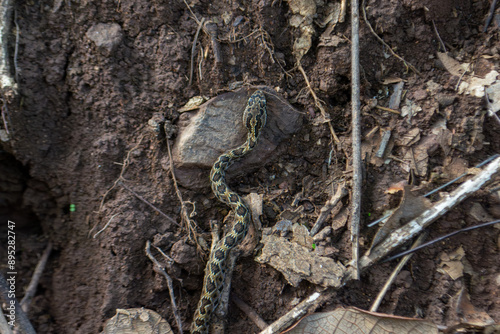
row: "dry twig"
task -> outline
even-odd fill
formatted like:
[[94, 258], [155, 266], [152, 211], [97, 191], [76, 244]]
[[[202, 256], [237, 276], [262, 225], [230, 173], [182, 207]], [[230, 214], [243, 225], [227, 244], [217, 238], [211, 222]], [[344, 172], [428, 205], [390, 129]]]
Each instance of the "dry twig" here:
[[313, 236], [320, 230], [324, 223], [330, 212], [337, 204], [348, 192], [345, 186], [345, 182], [341, 182], [343, 183], [338, 184], [337, 188], [336, 193], [331, 196], [331, 197], [325, 204], [321, 209], [320, 214], [317, 219], [310, 232], [310, 235]]
[[170, 146], [170, 142], [168, 138], [166, 138], [167, 149], [169, 157], [170, 166], [170, 170], [176, 193], [181, 205], [181, 218], [187, 229], [189, 238], [196, 243], [197, 246], [201, 249], [201, 248], [196, 237], [197, 234], [196, 231], [195, 223], [192, 222], [187, 211], [186, 202], [183, 200], [182, 195], [178, 187], [177, 181], [175, 175], [172, 155]]
[[26, 290], [25, 294], [20, 303], [20, 305], [24, 312], [28, 313], [30, 303], [32, 299], [36, 292], [37, 286], [51, 252], [52, 248], [51, 242], [49, 242], [36, 267], [32, 276], [32, 278]]
[[355, 278], [359, 280], [359, 270], [358, 266], [359, 250], [359, 231], [361, 208], [362, 174], [361, 143], [361, 124], [360, 101], [360, 85], [359, 62], [359, 4], [358, 0], [351, 0], [351, 25], [352, 29], [351, 66], [351, 95], [352, 117], [352, 161], [353, 170], [352, 193], [351, 216], [351, 232], [353, 273]]
[[[100, 233], [101, 233], [106, 230], [111, 222], [119, 213], [117, 213], [112, 216], [111, 217], [102, 229], [97, 232], [96, 233], [93, 237], [94, 240]], [[90, 237], [90, 233], [91, 234], [95, 227], [94, 227], [89, 231], [89, 235]]]
[[493, 161], [480, 173], [471, 179], [465, 182], [453, 191], [445, 198], [434, 204], [432, 208], [428, 209], [419, 216], [400, 228], [394, 231], [383, 241], [371, 250], [368, 256], [363, 256], [360, 260], [360, 268], [365, 269], [372, 265], [392, 251], [417, 235], [424, 229], [463, 200], [482, 187], [486, 182], [490, 181], [492, 176], [496, 173], [500, 171], [500, 156]]
[[188, 86], [191, 86], [193, 78], [194, 70], [194, 58], [196, 50], [196, 46], [200, 30], [202, 29], [205, 18], [202, 18], [201, 22], [199, 22], [197, 30], [195, 35], [194, 38], [191, 51], [191, 55], [190, 74]]
[[179, 333], [183, 334], [182, 322], [177, 309], [173, 287], [173, 282], [170, 276], [166, 272], [163, 265], [160, 264], [152, 254], [150, 250], [151, 242], [148, 240], [146, 243], [145, 251], [148, 258], [153, 262], [154, 266], [154, 271], [164, 276], [166, 280], [171, 300], [171, 304], [173, 313], [179, 330]]
[[340, 145], [340, 141], [336, 135], [330, 120], [322, 104], [322, 101], [318, 98], [310, 84], [309, 80], [301, 64], [299, 63], [296, 65], [303, 76], [306, 82], [308, 88], [315, 102], [315, 106], [319, 109], [322, 115], [329, 127], [333, 140], [336, 144]]
[[130, 157], [132, 152], [139, 147], [142, 142], [142, 140], [144, 136], [141, 136], [138, 142], [133, 148], [129, 150], [126, 157], [123, 161], [122, 166], [119, 177], [118, 177], [110, 188], [105, 192], [101, 201], [100, 206], [98, 211], [100, 212], [101, 211], [104, 204], [104, 202], [108, 194], [117, 186], [120, 181], [124, 180], [123, 176], [126, 170], [130, 163]]
[[[376, 312], [387, 292], [399, 273], [406, 264], [411, 257], [411, 255], [407, 255], [401, 260], [393, 271], [381, 290], [377, 296], [370, 309], [371, 312]], [[426, 234], [424, 233], [419, 236], [412, 246], [412, 250], [413, 249], [422, 243], [425, 238]]]
[[250, 320], [252, 320], [255, 325], [261, 330], [263, 330], [268, 327], [268, 324], [262, 319], [258, 313], [242, 300], [237, 296], [233, 293], [231, 296], [232, 301], [240, 308], [240, 310], [244, 312]]
[[119, 184], [134, 195], [136, 197], [143, 202], [149, 206], [154, 210], [160, 214], [168, 220], [178, 226], [180, 226], [180, 224], [178, 223], [172, 218], [167, 215], [158, 208], [134, 191], [123, 182], [120, 181]]
[[11, 33], [12, 0], [2, 0], [0, 3], [0, 90], [7, 101], [11, 101], [17, 94], [17, 84], [11, 74], [11, 66], [9, 62], [8, 40]]

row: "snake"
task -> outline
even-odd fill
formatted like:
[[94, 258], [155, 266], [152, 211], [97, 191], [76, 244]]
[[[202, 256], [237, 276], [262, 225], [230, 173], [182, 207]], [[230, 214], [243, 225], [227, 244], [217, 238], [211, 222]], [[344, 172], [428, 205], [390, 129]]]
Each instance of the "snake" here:
[[213, 165], [210, 174], [210, 181], [212, 190], [218, 200], [230, 206], [235, 216], [233, 225], [220, 241], [212, 249], [205, 270], [202, 293], [191, 326], [191, 334], [207, 334], [211, 316], [219, 304], [222, 291], [224, 287], [226, 261], [231, 250], [239, 244], [246, 236], [251, 218], [250, 211], [240, 196], [229, 188], [225, 179], [226, 170], [234, 163], [250, 152], [255, 146], [262, 130], [265, 125], [267, 116], [266, 99], [263, 91], [257, 89], [249, 98], [243, 113], [243, 122], [247, 129], [247, 140], [239, 146], [220, 155]]

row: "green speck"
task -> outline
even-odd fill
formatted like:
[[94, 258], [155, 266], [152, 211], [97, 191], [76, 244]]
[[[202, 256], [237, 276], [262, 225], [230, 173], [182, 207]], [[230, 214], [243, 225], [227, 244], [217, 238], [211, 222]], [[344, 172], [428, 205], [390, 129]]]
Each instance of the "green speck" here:
[[368, 213], [368, 217], [371, 217], [371, 213]]
[[70, 204], [69, 209], [70, 212], [75, 212], [76, 210], [76, 205], [74, 204]]
[[316, 244], [313, 243], [312, 245], [312, 249], [315, 250], [316, 248]]

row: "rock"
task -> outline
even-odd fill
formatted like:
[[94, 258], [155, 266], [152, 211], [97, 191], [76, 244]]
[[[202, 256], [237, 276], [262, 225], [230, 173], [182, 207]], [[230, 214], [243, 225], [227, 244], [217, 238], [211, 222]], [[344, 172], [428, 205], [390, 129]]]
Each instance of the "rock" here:
[[191, 274], [197, 275], [202, 273], [204, 267], [199, 257], [197, 256], [195, 247], [187, 244], [184, 240], [180, 240], [172, 246], [170, 254], [171, 258], [184, 269]]
[[93, 26], [87, 31], [86, 35], [89, 39], [95, 43], [100, 52], [107, 56], [111, 55], [115, 51], [116, 47], [120, 44], [123, 38], [123, 34], [122, 29], [117, 23], [113, 23], [109, 24], [100, 23]]
[[438, 101], [440, 107], [443, 108], [453, 104], [456, 99], [456, 95], [450, 95], [442, 93], [438, 93], [436, 96], [436, 100]]
[[[225, 93], [214, 98], [202, 105], [198, 111], [182, 113], [179, 122], [179, 135], [173, 147], [173, 158], [177, 180], [183, 186], [189, 188], [200, 188], [209, 186], [208, 174], [216, 159], [223, 153], [245, 142], [247, 134], [247, 130], [242, 121], [243, 111], [251, 94], [257, 89], [245, 87], [234, 92]], [[267, 123], [255, 148], [240, 162], [235, 163], [230, 169], [241, 175], [261, 166], [272, 158], [278, 145], [298, 130], [302, 124], [302, 115], [273, 90], [266, 87], [256, 87], [266, 92], [267, 106]]]

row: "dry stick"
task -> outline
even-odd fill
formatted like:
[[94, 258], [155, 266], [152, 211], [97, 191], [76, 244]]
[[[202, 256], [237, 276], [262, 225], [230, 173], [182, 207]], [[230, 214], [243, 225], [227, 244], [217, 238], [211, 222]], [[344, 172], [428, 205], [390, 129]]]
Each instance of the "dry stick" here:
[[137, 144], [127, 153], [127, 155], [122, 164], [122, 169], [121, 169], [119, 177], [115, 180], [114, 184], [105, 192], [101, 201], [100, 206], [98, 211], [102, 211], [101, 210], [104, 204], [104, 201], [109, 193], [114, 189], [121, 180], [124, 180], [123, 176], [127, 167], [128, 167], [130, 161], [129, 159], [131, 154], [134, 150], [138, 148], [141, 143], [144, 136], [142, 135], [139, 140]]
[[240, 309], [242, 311], [247, 315], [249, 319], [253, 321], [253, 323], [258, 326], [260, 330], [263, 330], [268, 327], [268, 324], [262, 319], [258, 313], [242, 300], [237, 296], [234, 294], [232, 294], [231, 297], [232, 300]]
[[180, 226], [180, 224], [175, 221], [175, 220], [167, 215], [158, 208], [144, 198], [129, 187], [124, 183], [121, 181], [118, 183], [127, 190], [133, 194], [133, 195], [156, 211], [171, 222], [178, 226]]
[[[189, 236], [191, 236], [191, 232], [195, 237], [196, 235], [196, 229], [192, 226], [191, 221], [187, 212], [185, 201], [183, 200], [182, 195], [178, 187], [177, 181], [175, 175], [172, 155], [170, 146], [170, 142], [168, 138], [166, 138], [167, 149], [169, 157], [170, 166], [170, 170], [176, 194], [181, 204], [181, 218], [183, 222], [187, 225], [188, 231]], [[201, 248], [198, 243], [196, 236], [193, 241]]]
[[360, 268], [365, 269], [371, 266], [392, 251], [417, 235], [424, 229], [459, 203], [473, 193], [481, 188], [487, 182], [491, 180], [492, 176], [500, 171], [500, 156], [493, 161], [480, 173], [471, 179], [465, 182], [452, 192], [447, 197], [436, 203], [429, 209], [424, 212], [418, 217], [414, 219], [402, 227], [394, 231], [381, 243], [372, 250], [368, 256], [363, 256], [360, 260]]
[[376, 108], [382, 110], [394, 113], [395, 114], [396, 114], [400, 115], [401, 113], [400, 111], [385, 107], [381, 106], [378, 106], [377, 104]]
[[16, 83], [19, 83], [18, 76], [19, 71], [18, 67], [18, 63], [17, 61], [18, 57], [19, 41], [19, 26], [17, 22], [17, 11], [15, 11], [14, 14], [14, 23], [16, 27], [16, 34], [15, 45], [13, 63], [14, 61], [14, 67], [15, 77]]
[[[399, 273], [406, 264], [411, 257], [413, 255], [407, 255], [401, 260], [393, 271], [381, 290], [377, 296], [370, 309], [371, 312], [376, 312], [382, 301], [387, 292]], [[425, 233], [419, 236], [412, 246], [412, 249], [420, 245], [424, 240], [427, 234]]]
[[191, 9], [191, 8], [186, 1], [187, 0], [183, 0], [188, 9], [195, 20], [199, 25], [200, 23], [200, 22], [196, 16]]
[[335, 143], [340, 145], [340, 141], [336, 135], [330, 120], [326, 113], [326, 112], [317, 96], [311, 86], [307, 76], [303, 68], [299, 62], [297, 65], [298, 68], [302, 74], [306, 82], [308, 88], [315, 102], [315, 105], [320, 111], [325, 120], [326, 120]]
[[17, 84], [11, 74], [11, 67], [9, 60], [8, 40], [11, 33], [11, 28], [12, 0], [1, 0], [0, 5], [0, 91], [4, 94], [4, 98], [10, 101], [17, 95]]
[[[10, 285], [3, 275], [0, 273], [0, 301], [1, 301], [10, 307], [14, 305], [15, 322], [18, 326], [19, 332], [25, 334], [36, 334], [36, 333], [26, 314], [22, 309], [17, 301], [15, 297], [11, 299], [11, 294], [9, 291], [11, 290]], [[7, 316], [9, 319], [10, 321], [10, 316]]]
[[365, 4], [365, 0], [363, 0], [362, 3], [363, 19], [364, 17], [365, 22], [369, 28], [371, 32], [376, 38], [380, 42], [391, 52], [391, 54], [404, 63], [407, 67], [411, 68], [414, 72], [420, 76], [421, 74], [413, 65], [408, 62], [403, 58], [396, 54], [388, 44], [380, 37], [378, 35], [374, 30], [368, 20], [366, 15]]
[[328, 216], [330, 212], [344, 196], [348, 193], [345, 187], [345, 182], [340, 183], [338, 186], [336, 192], [325, 204], [321, 209], [320, 214], [317, 219], [310, 232], [310, 235], [313, 236], [320, 230]]
[[191, 86], [194, 72], [194, 57], [196, 49], [196, 46], [200, 30], [202, 29], [205, 18], [202, 18], [201, 22], [199, 22], [197, 30], [195, 35], [194, 38], [193, 45], [192, 43], [191, 57], [190, 74], [188, 86]]
[[36, 292], [37, 286], [46, 264], [52, 249], [52, 244], [49, 242], [36, 267], [32, 276], [32, 278], [26, 290], [25, 295], [21, 300], [20, 305], [24, 312], [28, 313], [30, 303], [32, 299]]
[[433, 23], [434, 30], [440, 42], [442, 47], [443, 47], [444, 52], [447, 53], [447, 51], [444, 43], [440, 36], [436, 26], [434, 20], [432, 20], [432, 25]]
[[[119, 213], [117, 213], [112, 216], [111, 217], [102, 229], [97, 232], [96, 233], [93, 237], [94, 240], [100, 233], [101, 233], [107, 229], [111, 222]], [[93, 230], [93, 229], [89, 231], [89, 236]]]
[[498, 0], [493, 0], [493, 1], [490, 8], [489, 14], [484, 27], [483, 29], [483, 33], [486, 32], [488, 27], [491, 22], [492, 18], [493, 18], [497, 1]]
[[308, 313], [314, 312], [318, 307], [328, 300], [330, 300], [336, 293], [331, 291], [333, 289], [329, 289], [324, 292], [313, 292], [310, 296], [269, 326], [258, 334], [270, 334], [281, 333], [282, 331], [290, 326], [299, 319], [304, 316]]
[[359, 270], [358, 266], [359, 252], [359, 238], [361, 207], [362, 175], [361, 142], [361, 130], [360, 99], [360, 85], [359, 62], [359, 4], [358, 0], [351, 0], [351, 7], [352, 43], [351, 56], [351, 81], [352, 127], [353, 173], [352, 194], [351, 217], [352, 266], [354, 270], [353, 274], [356, 279], [359, 279]]
[[5, 97], [4, 98], [3, 93], [2, 91], [3, 100], [2, 98], [3, 102], [1, 112], [3, 122], [5, 131], [6, 131], [6, 134], [9, 135], [9, 132], [7, 123], [6, 116], [5, 116], [8, 111], [7, 101]]
[[342, 23], [345, 21], [345, 18], [347, 6], [347, 0], [342, 0], [341, 2], [341, 6], [339, 18], [339, 22]]
[[[418, 234], [422, 229], [441, 216], [470, 195], [491, 179], [494, 174], [500, 172], [500, 156], [491, 163], [479, 174], [470, 180], [465, 182], [445, 199], [435, 204], [434, 207], [426, 211], [403, 227], [395, 231], [383, 242], [372, 251], [369, 257], [364, 256], [360, 260], [360, 270], [366, 270], [401, 244]], [[308, 312], [312, 312], [324, 302], [330, 299], [335, 293], [336, 288], [331, 288], [321, 293], [317, 292], [313, 293], [305, 300], [291, 310], [259, 334], [272, 334], [280, 332], [298, 320]], [[353, 279], [350, 272], [347, 271], [342, 283], [344, 284]], [[409, 229], [411, 233], [408, 237], [403, 240], [399, 235]], [[419, 224], [417, 228], [413, 226]]]
[[162, 266], [151, 253], [150, 249], [151, 243], [149, 240], [146, 243], [145, 251], [148, 258], [154, 263], [154, 268], [153, 266], [154, 271], [164, 276], [166, 280], [171, 300], [171, 304], [173, 313], [180, 333], [181, 334], [183, 333], [182, 324], [175, 301], [175, 297], [174, 293], [172, 280], [170, 276], [165, 272], [163, 264]]

